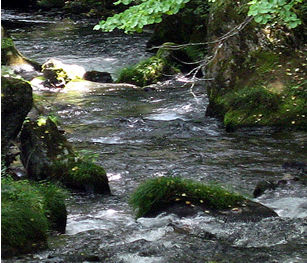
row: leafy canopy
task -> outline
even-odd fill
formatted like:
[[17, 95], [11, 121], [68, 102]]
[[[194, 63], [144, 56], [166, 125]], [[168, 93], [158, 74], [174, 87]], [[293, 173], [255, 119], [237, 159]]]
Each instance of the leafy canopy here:
[[289, 1], [285, 0], [254, 0], [249, 2], [250, 7], [248, 14], [250, 16], [254, 16], [255, 22], [262, 24], [266, 24], [270, 22], [279, 22], [285, 25], [289, 28], [294, 28], [301, 24], [301, 20], [297, 16], [295, 12], [295, 5], [303, 2], [303, 0], [293, 0]]
[[137, 2], [141, 2], [138, 4], [130, 7], [122, 13], [116, 14], [104, 21], [100, 21], [100, 23], [94, 27], [95, 30], [112, 31], [116, 28], [123, 29], [125, 33], [132, 32], [141, 32], [143, 27], [150, 24], [161, 23], [163, 14], [169, 15], [177, 14], [182, 7], [191, 0], [142, 0], [138, 1], [132, 0], [120, 0], [114, 3], [115, 5], [122, 4], [126, 5]]
[[[99, 24], [94, 27], [94, 30], [99, 30], [111, 32], [116, 28], [124, 30], [125, 33], [136, 32], [141, 32], [144, 26], [161, 22], [164, 15], [173, 15], [178, 13], [180, 9], [184, 8], [186, 3], [187, 3], [193, 0], [118, 0], [113, 4], [117, 5], [121, 4], [130, 6], [126, 10], [113, 16], [99, 22]], [[295, 6], [303, 2], [303, 0], [253, 0], [249, 2], [249, 10], [248, 15], [253, 17], [257, 23], [264, 24], [277, 22], [285, 25], [289, 28], [294, 28], [301, 24], [301, 20], [297, 16], [295, 12]], [[208, 2], [215, 2], [220, 0], [208, 0]]]

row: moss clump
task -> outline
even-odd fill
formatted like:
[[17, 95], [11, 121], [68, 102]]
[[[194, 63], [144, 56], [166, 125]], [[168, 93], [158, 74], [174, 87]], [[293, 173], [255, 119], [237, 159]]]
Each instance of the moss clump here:
[[145, 216], [153, 210], [161, 206], [170, 205], [175, 202], [181, 202], [181, 203], [197, 205], [213, 209], [222, 209], [227, 208], [239, 204], [246, 199], [238, 194], [227, 191], [221, 186], [210, 184], [204, 184], [190, 180], [177, 177], [160, 177], [158, 178], [150, 179], [139, 186], [130, 198], [130, 203], [137, 212], [137, 217]]
[[264, 87], [248, 87], [235, 91], [229, 92], [215, 100], [216, 105], [215, 107], [220, 109], [220, 111], [224, 113], [224, 123], [227, 129], [231, 130], [237, 127], [257, 125], [270, 126], [297, 127], [301, 129], [307, 129], [307, 122], [306, 118], [307, 114], [306, 103], [306, 85], [295, 85], [297, 86], [286, 87], [282, 93], [278, 94]]
[[133, 66], [122, 69], [119, 75], [117, 82], [130, 83], [139, 86], [144, 86], [155, 83], [163, 79], [167, 75], [171, 75], [179, 71], [174, 68], [168, 64], [167, 60], [158, 56], [154, 56], [152, 57], [140, 62]]
[[105, 170], [101, 166], [97, 165], [91, 160], [85, 160], [81, 157], [71, 157], [63, 160], [56, 161], [53, 167], [53, 177], [61, 181], [65, 185], [70, 188], [83, 191], [87, 191], [97, 193], [110, 193], [107, 176]]
[[273, 93], [269, 91], [264, 87], [257, 87], [251, 88], [246, 86], [245, 88], [235, 91], [228, 93], [224, 96], [219, 99], [220, 103], [231, 109], [234, 108], [238, 109], [243, 108], [251, 111], [256, 108], [260, 110], [276, 110], [278, 107], [279, 99], [280, 99], [278, 95]]
[[10, 38], [5, 37], [1, 39], [1, 49], [6, 49], [14, 47], [14, 43], [12, 39]]
[[[2, 196], [1, 212], [2, 226], [1, 224], [2, 252], [2, 256], [6, 257], [18, 254], [30, 252], [47, 246], [47, 235], [48, 225], [52, 226], [48, 219], [56, 218], [58, 211], [56, 207], [58, 205], [65, 206], [64, 202], [64, 198], [61, 191], [57, 187], [49, 185], [32, 185], [28, 180], [15, 181], [7, 176], [6, 178], [2, 178], [2, 187], [1, 198]], [[53, 205], [54, 209], [50, 209]]]
[[44, 213], [48, 220], [48, 225], [49, 229], [55, 230], [61, 233], [65, 233], [67, 217], [67, 213], [66, 206], [64, 202], [66, 195], [66, 191], [54, 184], [48, 182], [46, 183], [42, 183], [38, 185], [39, 190], [43, 196], [43, 207], [45, 211]]

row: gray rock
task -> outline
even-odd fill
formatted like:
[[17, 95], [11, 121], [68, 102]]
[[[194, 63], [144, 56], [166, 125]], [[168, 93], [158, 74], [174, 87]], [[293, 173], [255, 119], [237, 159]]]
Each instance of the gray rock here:
[[14, 140], [20, 131], [25, 118], [32, 107], [33, 103], [32, 93], [32, 89], [30, 85], [26, 82], [20, 79], [2, 77], [1, 80], [2, 91], [1, 108], [1, 124], [2, 142], [1, 140], [2, 151], [5, 153], [9, 145], [11, 140]]
[[113, 80], [110, 73], [106, 72], [92, 71], [87, 71], [83, 76], [84, 79], [90, 81], [102, 83], [112, 83], [113, 81]]

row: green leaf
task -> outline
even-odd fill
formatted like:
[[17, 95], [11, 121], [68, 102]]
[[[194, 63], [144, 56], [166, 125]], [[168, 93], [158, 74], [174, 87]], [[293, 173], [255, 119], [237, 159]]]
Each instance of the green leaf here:
[[100, 25], [95, 25], [93, 28], [93, 30], [100, 30], [101, 29]]

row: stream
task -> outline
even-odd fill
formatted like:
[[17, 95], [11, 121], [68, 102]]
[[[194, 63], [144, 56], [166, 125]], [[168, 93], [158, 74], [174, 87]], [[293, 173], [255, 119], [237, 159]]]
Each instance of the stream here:
[[[204, 82], [192, 87], [184, 78], [157, 84], [154, 89], [145, 90], [118, 88], [108, 88], [98, 83], [91, 83], [54, 92], [39, 92], [46, 100], [47, 108], [58, 116], [70, 142], [79, 150], [88, 150], [99, 155], [97, 162], [107, 170], [112, 196], [104, 196], [73, 193], [67, 201], [68, 217], [66, 234], [50, 237], [48, 250], [3, 261], [8, 262], [50, 262], [166, 263], [242, 262], [251, 263], [275, 262], [280, 263], [307, 262], [307, 237], [306, 233], [307, 201], [306, 185], [299, 181], [284, 185], [253, 200], [272, 208], [280, 217], [264, 219], [258, 222], [232, 222], [203, 213], [187, 218], [162, 214], [154, 218], [140, 218], [135, 221], [135, 213], [128, 204], [129, 197], [139, 184], [147, 179], [165, 175], [178, 176], [204, 182], [216, 182], [251, 198], [257, 182], [263, 180], [280, 180], [284, 174], [293, 172], [281, 167], [284, 162], [306, 162], [306, 133], [265, 128], [244, 129], [228, 134], [217, 119], [205, 116], [208, 100]], [[67, 64], [76, 64], [88, 70], [108, 71], [116, 79], [119, 69], [149, 56], [145, 49], [149, 33], [134, 35], [125, 35], [121, 33], [104, 33], [92, 31], [93, 24], [82, 20], [75, 22], [68, 19], [57, 20], [41, 15], [2, 10], [3, 25], [11, 25], [8, 30], [18, 48], [24, 55], [41, 63], [53, 57]]]

